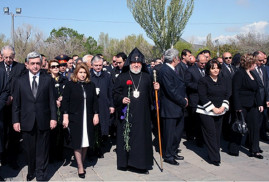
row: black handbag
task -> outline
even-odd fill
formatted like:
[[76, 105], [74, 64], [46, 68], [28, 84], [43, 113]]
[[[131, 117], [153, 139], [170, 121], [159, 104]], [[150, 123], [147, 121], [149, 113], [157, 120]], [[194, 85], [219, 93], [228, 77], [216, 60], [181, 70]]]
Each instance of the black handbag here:
[[243, 135], [247, 133], [248, 132], [248, 128], [246, 123], [242, 112], [236, 112], [235, 116], [236, 118], [235, 117], [235, 121], [232, 125], [232, 130], [235, 132]]
[[66, 143], [68, 146], [71, 141], [71, 136], [69, 127], [65, 128], [64, 127], [63, 132], [64, 138], [66, 142]]

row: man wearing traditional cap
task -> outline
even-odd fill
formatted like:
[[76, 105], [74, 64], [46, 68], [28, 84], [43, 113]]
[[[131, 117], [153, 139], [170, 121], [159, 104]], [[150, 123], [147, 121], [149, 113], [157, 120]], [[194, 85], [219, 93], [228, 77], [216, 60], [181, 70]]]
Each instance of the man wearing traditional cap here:
[[60, 54], [62, 55], [60, 55], [54, 58], [58, 60], [60, 67], [59, 71], [60, 71], [59, 73], [66, 77], [68, 77], [68, 72], [66, 71], [67, 67], [67, 63], [69, 59], [70, 58], [66, 55]]
[[23, 147], [25, 151], [28, 168], [27, 181], [31, 181], [36, 176], [36, 181], [42, 181], [47, 180], [47, 170], [49, 154], [49, 139], [50, 129], [54, 129], [57, 124], [56, 119], [57, 117], [56, 112], [56, 105], [54, 93], [54, 86], [51, 78], [42, 72], [40, 72], [42, 60], [40, 54], [36, 52], [32, 52], [27, 55], [28, 72], [19, 78], [16, 82], [14, 90], [14, 97], [12, 111], [12, 120], [14, 131], [22, 133], [23, 143]]
[[[144, 55], [136, 48], [135, 48], [128, 57], [123, 67], [122, 72], [117, 78], [114, 87], [113, 92], [114, 104], [122, 109], [122, 114], [121, 118], [117, 124], [117, 166], [119, 170], [126, 170], [128, 169], [135, 172], [148, 174], [148, 170], [152, 169], [153, 161], [152, 136], [151, 131], [151, 125], [150, 112], [152, 103], [153, 83], [146, 67]], [[154, 88], [159, 90], [159, 84], [154, 82]], [[128, 104], [129, 106], [129, 112], [128, 109]]]

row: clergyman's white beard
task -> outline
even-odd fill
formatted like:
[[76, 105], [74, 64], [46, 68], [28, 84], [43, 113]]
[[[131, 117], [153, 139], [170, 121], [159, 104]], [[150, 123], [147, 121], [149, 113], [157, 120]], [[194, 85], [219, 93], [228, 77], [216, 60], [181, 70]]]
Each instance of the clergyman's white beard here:
[[130, 67], [130, 71], [135, 74], [139, 74], [140, 73], [142, 68], [140, 68], [140, 69], [136, 71], [131, 68], [131, 65]]

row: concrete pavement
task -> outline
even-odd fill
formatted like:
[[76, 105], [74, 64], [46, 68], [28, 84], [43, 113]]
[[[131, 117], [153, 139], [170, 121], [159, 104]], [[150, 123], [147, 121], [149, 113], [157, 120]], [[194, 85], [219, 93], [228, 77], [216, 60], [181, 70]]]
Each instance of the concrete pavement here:
[[[207, 155], [205, 147], [203, 148], [199, 148], [191, 141], [187, 141], [183, 139], [181, 145], [182, 152], [180, 153], [186, 158], [182, 161], [180, 161], [180, 166], [173, 166], [163, 162], [164, 169], [162, 173], [158, 166], [160, 163], [159, 153], [154, 151], [154, 158], [155, 158], [153, 170], [150, 170], [148, 175], [144, 174], [140, 174], [128, 171], [125, 172], [117, 170], [116, 163], [116, 153], [112, 150], [116, 147], [110, 143], [106, 145], [106, 152], [103, 159], [91, 158], [91, 160], [86, 162], [86, 179], [80, 179], [77, 174], [76, 162], [74, 160], [71, 150], [66, 150], [66, 155], [71, 158], [64, 163], [58, 162], [49, 165], [49, 173], [50, 181], [206, 181], [269, 181], [269, 147], [268, 143], [260, 142], [260, 146], [264, 151], [262, 160], [250, 157], [248, 157], [248, 153], [246, 149], [242, 147], [238, 157], [231, 156], [227, 154], [227, 147], [228, 143], [222, 140], [221, 164], [219, 167], [212, 165], [207, 162]], [[26, 181], [27, 168], [22, 153], [19, 158], [19, 164], [21, 169], [17, 171], [13, 170], [8, 166], [2, 166], [0, 172], [1, 176], [3, 177], [8, 181]]]

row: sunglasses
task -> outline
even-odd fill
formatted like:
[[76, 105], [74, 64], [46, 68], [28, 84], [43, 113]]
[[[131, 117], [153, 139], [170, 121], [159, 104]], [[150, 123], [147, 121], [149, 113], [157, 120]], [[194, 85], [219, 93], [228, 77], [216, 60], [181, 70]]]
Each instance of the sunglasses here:
[[59, 68], [61, 66], [59, 65], [53, 65], [49, 67], [52, 69]]
[[226, 59], [232, 59], [232, 57], [225, 57], [224, 59], [228, 60]]

